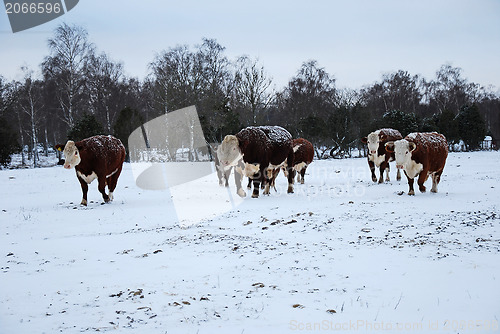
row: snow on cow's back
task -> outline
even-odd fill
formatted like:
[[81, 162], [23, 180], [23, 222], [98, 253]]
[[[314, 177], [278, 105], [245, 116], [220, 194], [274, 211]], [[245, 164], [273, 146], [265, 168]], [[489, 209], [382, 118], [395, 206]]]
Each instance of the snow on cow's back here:
[[377, 134], [384, 134], [392, 140], [397, 139], [401, 139], [403, 138], [401, 134], [398, 130], [390, 128], [382, 128], [384, 129], [376, 130]]
[[123, 143], [118, 139], [110, 135], [97, 135], [82, 140], [80, 143], [84, 144], [87, 148], [91, 150], [96, 157], [105, 161], [109, 160], [110, 156], [113, 158], [121, 155], [125, 150]]
[[418, 146], [420, 145], [426, 149], [431, 149], [443, 152], [448, 152], [448, 143], [445, 136], [436, 132], [428, 132], [424, 133], [418, 132], [414, 132], [409, 134], [404, 138], [407, 140], [413, 142]]
[[261, 126], [257, 128], [259, 128], [264, 132], [273, 143], [280, 143], [287, 142], [292, 140], [292, 136], [291, 135], [287, 130], [280, 126]]
[[250, 126], [245, 128], [241, 130], [235, 135], [238, 139], [240, 141], [240, 145], [243, 143], [247, 144], [251, 143], [256, 144], [260, 146], [264, 149], [268, 149], [269, 145], [269, 140], [265, 133], [258, 127], [254, 127]]

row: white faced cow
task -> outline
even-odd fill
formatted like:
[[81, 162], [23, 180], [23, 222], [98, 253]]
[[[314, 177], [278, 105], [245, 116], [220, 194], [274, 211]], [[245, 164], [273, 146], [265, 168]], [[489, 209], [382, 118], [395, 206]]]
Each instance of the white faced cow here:
[[432, 176], [432, 185], [431, 192], [437, 193], [437, 186], [440, 181], [440, 177], [443, 171], [448, 153], [448, 144], [444, 135], [435, 132], [431, 133], [411, 133], [403, 139], [393, 142], [385, 143], [387, 151], [395, 153], [396, 167], [399, 169], [403, 169], [408, 179], [409, 189], [408, 195], [415, 195], [413, 186], [415, 177], [418, 176], [418, 181], [419, 189], [422, 193], [426, 191], [424, 184], [428, 177]]
[[[94, 179], [98, 179], [98, 188], [102, 195], [105, 202], [113, 201], [113, 192], [117, 184], [118, 178], [121, 172], [126, 153], [125, 148], [120, 140], [112, 136], [99, 135], [76, 142], [72, 141], [68, 141], [64, 147], [64, 154], [65, 158], [64, 169], [70, 169], [75, 168], [77, 177], [81, 185], [83, 194], [82, 205], [87, 205], [87, 198], [88, 186]], [[63, 145], [56, 145], [56, 149], [61, 150]], [[109, 196], [105, 190], [107, 184], [109, 191]]]
[[[387, 170], [386, 181], [390, 181], [389, 173], [390, 169], [389, 162], [394, 160], [394, 153], [387, 152], [385, 148], [385, 142], [398, 140], [403, 138], [400, 132], [396, 130], [388, 128], [384, 128], [370, 133], [368, 136], [361, 139], [362, 142], [367, 144], [368, 148], [368, 163], [371, 171], [373, 183], [377, 181], [377, 178], [375, 174], [375, 167], [380, 167], [380, 177], [378, 181], [380, 183], [384, 182], [383, 174], [385, 169]], [[401, 179], [400, 171], [398, 169], [397, 174], [397, 181]]]

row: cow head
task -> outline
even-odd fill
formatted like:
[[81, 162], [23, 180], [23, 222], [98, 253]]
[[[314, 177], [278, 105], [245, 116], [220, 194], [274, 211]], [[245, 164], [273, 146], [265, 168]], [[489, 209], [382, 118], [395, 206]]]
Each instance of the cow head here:
[[385, 145], [385, 150], [391, 153], [394, 152], [395, 156], [396, 166], [399, 169], [403, 169], [403, 167], [409, 163], [411, 159], [412, 153], [416, 148], [416, 144], [405, 139], [395, 141], [387, 142]]
[[65, 146], [63, 151], [65, 158], [64, 168], [69, 169], [73, 168], [81, 162], [81, 159], [79, 150], [76, 145], [74, 141], [68, 141]]
[[235, 166], [242, 156], [239, 145], [239, 141], [237, 137], [233, 135], [227, 135], [219, 146], [217, 150], [217, 155], [220, 163], [223, 168], [227, 168], [230, 166]]
[[362, 138], [362, 142], [367, 143], [368, 149], [368, 153], [371, 155], [376, 155], [377, 152], [379, 148], [379, 143], [385, 140], [385, 135], [380, 135], [378, 130], [374, 132], [370, 133], [367, 137]]

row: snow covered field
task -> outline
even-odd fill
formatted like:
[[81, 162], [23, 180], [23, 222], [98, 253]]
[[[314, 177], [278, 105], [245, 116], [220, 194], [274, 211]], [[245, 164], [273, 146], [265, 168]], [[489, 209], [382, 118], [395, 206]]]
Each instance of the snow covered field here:
[[[272, 196], [229, 202], [226, 190], [219, 188], [215, 173], [177, 191], [143, 191], [135, 185], [131, 164], [125, 164], [112, 204], [102, 205], [96, 182], [89, 186], [89, 207], [80, 207], [81, 191], [74, 172], [58, 167], [38, 169], [0, 171], [0, 333], [70, 333], [93, 332], [146, 333], [300, 333], [344, 332], [499, 333], [500, 309], [500, 152], [450, 153], [437, 194], [417, 192], [416, 196], [407, 196], [407, 180], [395, 181], [394, 164], [390, 184], [372, 184], [366, 159], [316, 161], [309, 167], [305, 185], [296, 185], [295, 194], [286, 195], [286, 179], [280, 175]], [[220, 209], [218, 216], [209, 211], [215, 206]]]

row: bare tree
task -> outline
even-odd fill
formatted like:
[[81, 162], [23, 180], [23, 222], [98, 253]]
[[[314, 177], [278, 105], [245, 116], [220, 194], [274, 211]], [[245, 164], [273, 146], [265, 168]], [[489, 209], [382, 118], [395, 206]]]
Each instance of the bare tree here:
[[41, 115], [42, 105], [41, 83], [33, 79], [33, 71], [24, 66], [22, 70], [24, 73], [24, 82], [20, 89], [19, 99], [18, 101], [20, 109], [28, 116], [30, 127], [28, 132], [31, 140], [33, 163], [33, 167], [39, 167], [38, 144], [38, 127]]
[[235, 85], [239, 100], [245, 109], [249, 110], [251, 117], [251, 124], [256, 125], [257, 123], [257, 117], [259, 113], [267, 108], [271, 102], [274, 94], [269, 89], [272, 83], [272, 79], [269, 78], [263, 66], [258, 64], [258, 59], [252, 60], [247, 56], [242, 56], [236, 61]]
[[114, 123], [115, 116], [119, 110], [121, 110], [118, 99], [117, 101], [120, 82], [123, 78], [123, 64], [112, 62], [104, 52], [98, 56], [91, 55], [87, 63], [86, 74], [90, 108], [91, 114], [95, 114], [99, 119], [102, 114], [105, 127], [108, 133], [112, 133], [112, 126]]
[[78, 103], [83, 95], [83, 91], [85, 88], [84, 72], [90, 55], [94, 53], [94, 47], [88, 40], [88, 32], [83, 28], [75, 25], [71, 26], [64, 23], [57, 27], [53, 38], [48, 39], [48, 44], [50, 52], [50, 56], [46, 57], [42, 65], [43, 72], [46, 80], [53, 80], [57, 87], [56, 92], [60, 110], [62, 114], [63, 119], [70, 128], [74, 125], [76, 116], [79, 111]]

